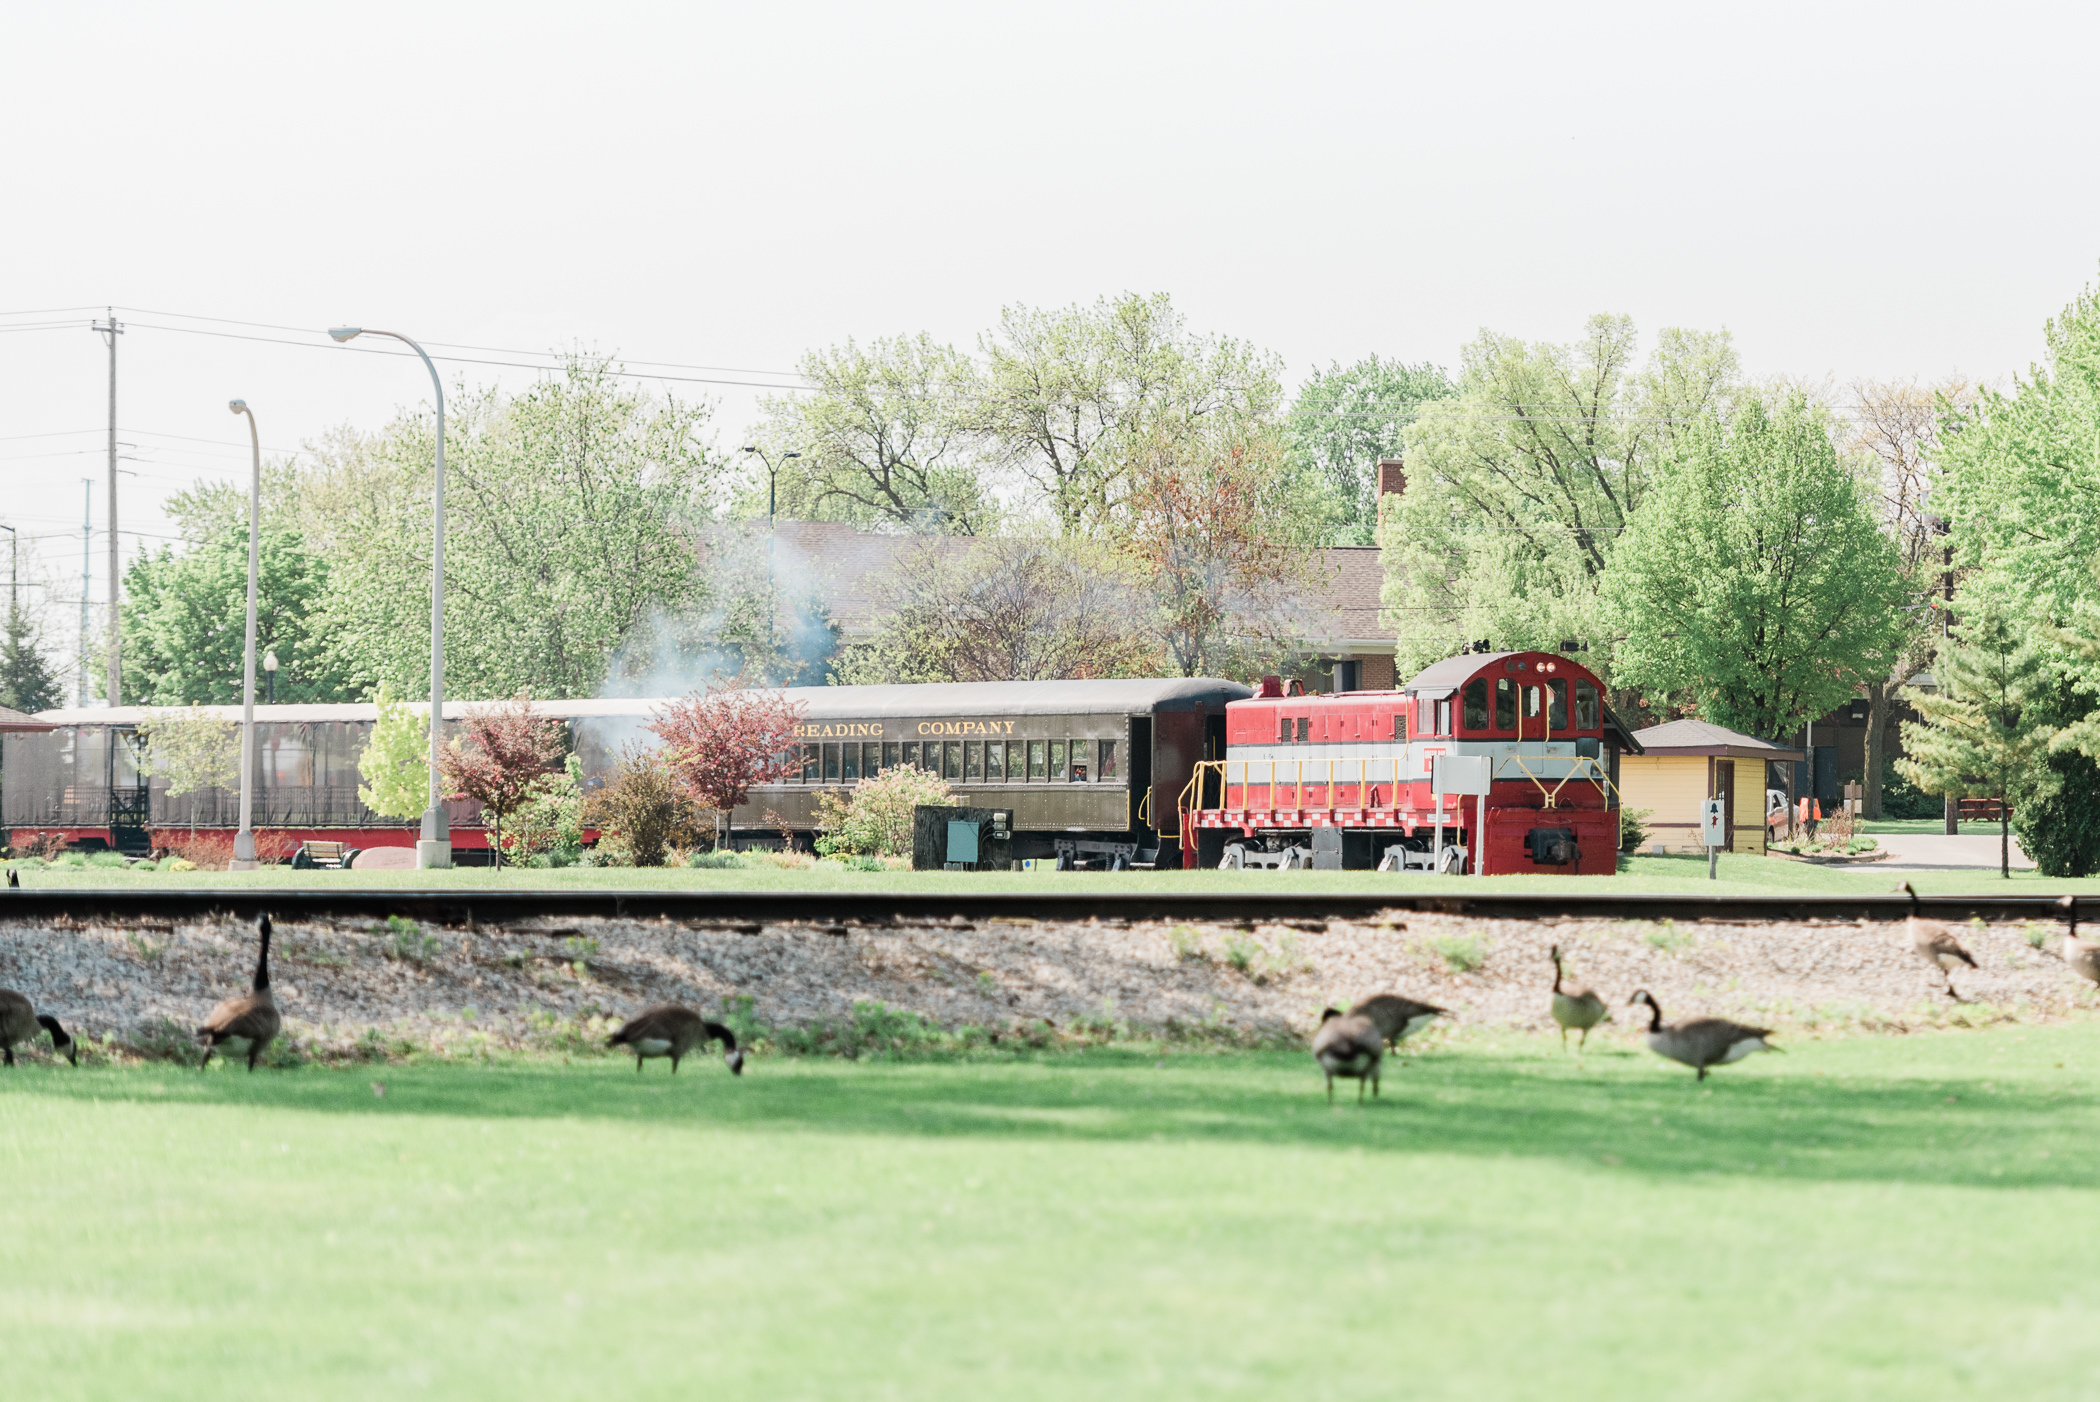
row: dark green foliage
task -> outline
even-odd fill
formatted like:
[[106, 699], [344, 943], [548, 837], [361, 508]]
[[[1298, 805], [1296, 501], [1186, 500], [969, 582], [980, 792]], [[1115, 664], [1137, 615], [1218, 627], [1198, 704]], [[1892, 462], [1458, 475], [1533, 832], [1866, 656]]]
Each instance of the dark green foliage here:
[[1944, 811], [1944, 798], [1939, 795], [1925, 793], [1896, 770], [1892, 757], [1885, 762], [1882, 792], [1882, 817], [1890, 820], [1931, 818], [1941, 816]]
[[40, 648], [37, 632], [30, 620], [18, 607], [10, 606], [4, 636], [0, 636], [0, 705], [30, 714], [58, 706], [63, 700], [59, 684]]
[[2013, 808], [2010, 825], [2026, 855], [2035, 862], [2043, 875], [2051, 877], [2084, 877], [2100, 872], [2100, 767], [2091, 758], [2076, 752], [2062, 752], [2049, 756], [2046, 767], [2052, 782], [2038, 787], [2043, 790]]
[[1375, 544], [1377, 495], [1376, 464], [1382, 458], [1401, 456], [1403, 432], [1423, 403], [1454, 397], [1458, 390], [1444, 369], [1427, 362], [1412, 366], [1372, 355], [1347, 368], [1334, 363], [1325, 371], [1316, 371], [1304, 382], [1289, 412], [1288, 423], [1293, 468], [1314, 478], [1330, 501], [1329, 544]]

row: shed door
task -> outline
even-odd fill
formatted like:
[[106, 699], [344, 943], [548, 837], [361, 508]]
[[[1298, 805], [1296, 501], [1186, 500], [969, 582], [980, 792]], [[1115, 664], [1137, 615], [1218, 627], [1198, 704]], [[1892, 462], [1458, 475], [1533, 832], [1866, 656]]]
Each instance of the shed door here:
[[1725, 845], [1724, 850], [1733, 851], [1735, 846], [1735, 764], [1734, 760], [1720, 759], [1715, 762], [1715, 791], [1713, 796], [1723, 800]]

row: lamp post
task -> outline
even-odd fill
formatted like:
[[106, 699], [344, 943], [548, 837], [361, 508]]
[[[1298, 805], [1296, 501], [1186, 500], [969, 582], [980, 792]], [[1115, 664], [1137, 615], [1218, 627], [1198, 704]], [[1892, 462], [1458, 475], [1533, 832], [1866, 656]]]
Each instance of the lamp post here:
[[449, 823], [439, 799], [439, 756], [443, 695], [444, 509], [444, 445], [445, 427], [442, 383], [433, 363], [417, 342], [400, 333], [348, 326], [332, 328], [328, 334], [340, 344], [366, 333], [403, 341], [422, 359], [432, 379], [436, 400], [436, 441], [434, 461], [432, 622], [431, 627], [431, 696], [429, 716], [428, 800], [417, 845], [418, 869], [449, 868], [452, 863]]
[[265, 652], [262, 664], [267, 677], [267, 704], [275, 706], [275, 679], [279, 666], [279, 661], [273, 649]]
[[243, 399], [233, 399], [228, 406], [231, 412], [246, 417], [251, 433], [251, 482], [249, 524], [250, 541], [247, 582], [244, 663], [243, 712], [240, 753], [241, 779], [239, 825], [229, 870], [245, 871], [258, 869], [252, 826], [252, 808], [255, 767], [255, 740], [254, 723], [258, 574], [259, 570], [259, 491], [260, 475], [259, 434], [252, 411]]
[[[774, 557], [777, 534], [776, 514], [778, 465], [756, 445], [745, 445], [743, 453], [758, 455], [767, 467], [769, 476], [768, 513], [769, 538], [768, 545], [768, 637], [769, 649], [773, 646], [775, 634]], [[782, 462], [801, 457], [800, 451], [790, 450], [782, 454]]]

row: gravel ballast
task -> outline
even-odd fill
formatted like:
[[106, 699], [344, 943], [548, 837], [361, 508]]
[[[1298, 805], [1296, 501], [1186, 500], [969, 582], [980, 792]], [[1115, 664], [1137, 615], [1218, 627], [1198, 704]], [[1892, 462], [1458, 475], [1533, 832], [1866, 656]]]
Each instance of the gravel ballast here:
[[[1391, 990], [1452, 1009], [1446, 1034], [1482, 1030], [1548, 1031], [1549, 945], [1561, 945], [1572, 981], [1596, 988], [1615, 1008], [1615, 1022], [1597, 1035], [1628, 1037], [1639, 1020], [1623, 1009], [1635, 989], [1650, 989], [1671, 1018], [1718, 1014], [1798, 1033], [1907, 1030], [2008, 1019], [2046, 1021], [2081, 1014], [2095, 994], [2057, 958], [2058, 928], [1972, 925], [1962, 935], [1981, 968], [1954, 975], [1961, 1004], [1944, 996], [1941, 975], [1913, 953], [1900, 924], [1760, 924], [1481, 920], [1400, 912], [1382, 920], [1265, 925], [1003, 922], [879, 928], [581, 920], [473, 928], [279, 923], [272, 972], [292, 1045], [318, 1055], [375, 1054], [375, 1047], [455, 1053], [544, 1046], [554, 1026], [583, 1032], [657, 1002], [682, 1001], [710, 1014], [743, 997], [757, 1025], [794, 1028], [847, 1019], [862, 1001], [919, 1013], [945, 1029], [1035, 1025], [1250, 1042], [1307, 1037], [1324, 1007]], [[85, 924], [0, 923], [0, 982], [94, 1037], [127, 1047], [156, 1046], [195, 1026], [218, 999], [247, 987], [255, 952], [253, 927], [231, 923]]]

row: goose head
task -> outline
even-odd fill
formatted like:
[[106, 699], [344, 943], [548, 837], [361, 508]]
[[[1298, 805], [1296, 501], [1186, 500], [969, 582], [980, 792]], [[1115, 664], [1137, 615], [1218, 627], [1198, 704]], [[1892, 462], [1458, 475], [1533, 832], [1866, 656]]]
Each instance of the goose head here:
[[744, 1064], [745, 1054], [742, 1048], [729, 1051], [725, 1056], [725, 1063], [734, 1075], [741, 1075]]
[[1342, 1015], [1337, 1008], [1330, 1006], [1323, 1010], [1320, 1021], [1323, 1026], [1328, 1021]]
[[2063, 912], [2067, 922], [2067, 939], [2077, 939], [2078, 916], [2076, 896], [2067, 895], [2060, 898], [2055, 904]]

